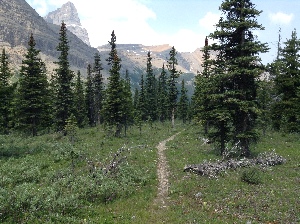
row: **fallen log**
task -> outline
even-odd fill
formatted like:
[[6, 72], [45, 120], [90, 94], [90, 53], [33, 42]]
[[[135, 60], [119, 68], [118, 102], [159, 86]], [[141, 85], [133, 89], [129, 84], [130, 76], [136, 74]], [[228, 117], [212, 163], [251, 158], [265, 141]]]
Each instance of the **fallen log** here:
[[286, 161], [287, 160], [283, 157], [275, 153], [274, 149], [273, 151], [262, 153], [257, 156], [257, 158], [250, 158], [234, 159], [232, 158], [228, 160], [206, 161], [200, 164], [196, 164], [188, 165], [185, 166], [183, 171], [186, 172], [190, 172], [195, 173], [199, 175], [211, 177], [217, 177], [219, 173], [224, 172], [227, 170], [232, 169], [236, 169], [242, 167], [249, 167], [253, 166], [258, 165], [262, 167], [279, 165], [285, 163]]

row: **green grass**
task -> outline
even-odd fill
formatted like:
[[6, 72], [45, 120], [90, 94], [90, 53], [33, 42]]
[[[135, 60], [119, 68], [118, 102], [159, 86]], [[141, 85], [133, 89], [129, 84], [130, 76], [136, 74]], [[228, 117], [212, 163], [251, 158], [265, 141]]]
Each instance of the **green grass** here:
[[[70, 144], [68, 138], [57, 134], [50, 134], [32, 138], [25, 138], [17, 135], [7, 136], [0, 136], [0, 223], [7, 223], [116, 223], [124, 223], [143, 219], [149, 215], [149, 209], [152, 205], [157, 192], [156, 162], [157, 158], [156, 144], [182, 129], [179, 125], [178, 129], [170, 130], [171, 124], [167, 123], [163, 124], [158, 123], [152, 126], [146, 125], [142, 128], [142, 134], [135, 128], [129, 129], [127, 137], [118, 138], [108, 137], [101, 128], [87, 128], [78, 131], [75, 145]], [[119, 167], [118, 172], [105, 176], [100, 168], [109, 164], [115, 154], [122, 147], [129, 149], [122, 152], [120, 157], [126, 157]], [[89, 163], [93, 163], [96, 169], [91, 172]]]
[[[170, 123], [161, 124], [156, 122], [151, 128], [148, 124], [143, 127], [141, 136], [137, 128], [130, 128], [126, 137], [118, 138], [107, 137], [101, 128], [87, 128], [78, 131], [76, 142], [74, 146], [69, 143], [68, 138], [57, 134], [49, 134], [32, 138], [24, 138], [18, 135], [6, 136], [0, 136], [0, 223], [7, 223], [245, 223], [249, 221], [253, 223], [300, 223], [300, 174], [300, 142], [298, 134], [290, 134], [268, 133], [252, 150], [255, 154], [275, 149], [277, 153], [288, 160], [285, 164], [272, 167], [260, 171], [261, 183], [256, 185], [247, 184], [240, 179], [247, 168], [238, 169], [234, 171], [230, 170], [215, 179], [199, 176], [195, 174], [183, 172], [184, 166], [188, 164], [197, 164], [207, 160], [220, 159], [213, 150], [211, 145], [203, 145], [201, 131], [195, 126], [184, 126], [178, 123], [174, 130], [170, 129]], [[170, 187], [167, 207], [161, 208], [155, 201], [157, 193], [157, 152], [156, 147], [159, 142], [179, 132], [173, 141], [168, 142], [166, 153], [170, 172], [169, 179]], [[118, 172], [108, 177], [98, 170], [91, 172], [87, 161], [94, 163], [97, 169], [109, 163], [115, 153], [123, 146], [130, 150], [122, 152], [120, 156], [126, 156], [126, 160], [121, 164]], [[194, 196], [200, 192], [200, 197]]]
[[[169, 149], [167, 155], [172, 175], [170, 194], [171, 199], [170, 206], [170, 214], [166, 217], [174, 217], [177, 223], [245, 223], [249, 221], [252, 223], [300, 223], [300, 142], [298, 134], [292, 134], [284, 136], [278, 133], [271, 133], [261, 138], [261, 141], [252, 149], [255, 154], [275, 149], [276, 153], [286, 158], [287, 162], [285, 164], [267, 168], [260, 172], [262, 183], [257, 185], [250, 185], [241, 181], [241, 177], [246, 168], [226, 172], [219, 176], [218, 179], [212, 179], [194, 174], [183, 172], [183, 167], [188, 164], [199, 164], [205, 160], [214, 159], [220, 159], [214, 153], [211, 145], [202, 145], [201, 141], [196, 138], [202, 135], [194, 126], [184, 132], [169, 144]], [[194, 196], [201, 191], [201, 197]]]

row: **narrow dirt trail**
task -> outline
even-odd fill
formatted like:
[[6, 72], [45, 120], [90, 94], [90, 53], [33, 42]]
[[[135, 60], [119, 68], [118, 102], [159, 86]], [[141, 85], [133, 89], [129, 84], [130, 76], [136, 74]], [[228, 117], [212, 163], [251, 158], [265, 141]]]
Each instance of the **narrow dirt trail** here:
[[158, 151], [158, 163], [157, 167], [158, 179], [159, 182], [158, 187], [158, 192], [156, 200], [156, 203], [161, 207], [167, 207], [167, 200], [169, 184], [168, 177], [169, 174], [168, 169], [167, 160], [165, 155], [164, 152], [166, 149], [166, 143], [172, 140], [180, 133], [176, 133], [176, 134], [163, 141], [159, 143], [157, 147]]

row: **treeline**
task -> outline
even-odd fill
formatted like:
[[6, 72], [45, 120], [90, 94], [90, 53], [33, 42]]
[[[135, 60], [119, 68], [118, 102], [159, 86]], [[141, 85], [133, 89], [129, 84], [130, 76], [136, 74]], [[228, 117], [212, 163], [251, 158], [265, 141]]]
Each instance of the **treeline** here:
[[[204, 135], [215, 144], [221, 155], [228, 155], [235, 153], [245, 156], [251, 156], [251, 144], [258, 140], [258, 128], [265, 132], [268, 128], [288, 132], [300, 132], [300, 62], [299, 57], [300, 43], [295, 30], [282, 47], [278, 44], [278, 54], [274, 62], [264, 66], [258, 54], [268, 52], [268, 44], [257, 41], [254, 34], [254, 30], [264, 30], [263, 26], [258, 23], [256, 19], [261, 13], [250, 0], [225, 0], [221, 5], [222, 16], [216, 26], [216, 31], [210, 34], [209, 38], [216, 40], [209, 46], [207, 38], [203, 50], [203, 70], [195, 77], [195, 92], [190, 102], [187, 96], [184, 80], [179, 89], [176, 84], [181, 72], [177, 70], [176, 48], [172, 47], [166, 64], [162, 65], [160, 74], [154, 75], [151, 60], [151, 53], [148, 51], [147, 60], [146, 75], [141, 75], [140, 86], [132, 95], [129, 74], [120, 74], [121, 60], [118, 55], [116, 41], [116, 36], [113, 30], [109, 43], [111, 48], [108, 58], [104, 60], [110, 67], [107, 85], [104, 84], [102, 73], [102, 64], [99, 53], [94, 56], [94, 63], [87, 66], [87, 80], [84, 84], [78, 71], [75, 81], [74, 72], [70, 70], [68, 59], [68, 52], [69, 48], [66, 33], [66, 25], [62, 23], [60, 34], [60, 43], [57, 49], [60, 53], [57, 63], [58, 67], [50, 81], [47, 81], [45, 65], [38, 56], [39, 52], [35, 47], [34, 36], [30, 36], [28, 51], [22, 63], [18, 84], [10, 84], [11, 73], [8, 67], [8, 60], [4, 50], [1, 57], [0, 92], [0, 108], [1, 112], [0, 129], [1, 134], [8, 134], [12, 130], [20, 130], [26, 133], [30, 133], [34, 136], [43, 131], [61, 131], [65, 133], [66, 124], [73, 124], [79, 127], [103, 125], [110, 134], [116, 136], [126, 135], [126, 131], [129, 126], [134, 124], [141, 129], [144, 121], [150, 122], [171, 120], [174, 127], [175, 118], [180, 118], [184, 122], [193, 119], [204, 127]], [[211, 57], [211, 51], [217, 56]]]
[[35, 136], [41, 133], [53, 131], [67, 133], [66, 126], [71, 124], [78, 127], [94, 126], [103, 125], [110, 135], [121, 136], [123, 130], [126, 136], [127, 127], [134, 124], [138, 125], [140, 129], [142, 122], [166, 121], [172, 119], [174, 125], [175, 116], [179, 116], [184, 122], [188, 119], [189, 102], [184, 82], [182, 81], [180, 99], [178, 99], [177, 80], [180, 73], [176, 68], [177, 63], [175, 47], [171, 49], [166, 68], [164, 64], [158, 79], [153, 72], [151, 53], [148, 51], [146, 76], [141, 75], [140, 86], [132, 95], [129, 75], [127, 70], [124, 79], [120, 73], [121, 61], [117, 53], [116, 36], [113, 30], [109, 43], [112, 48], [106, 61], [110, 67], [107, 85], [105, 85], [102, 73], [103, 68], [100, 55], [96, 52], [93, 64], [89, 64], [87, 68], [87, 81], [83, 82], [80, 72], [75, 75], [70, 69], [68, 57], [69, 48], [66, 30], [66, 25], [62, 23], [60, 31], [59, 44], [57, 48], [59, 55], [56, 68], [51, 78], [47, 81], [47, 72], [44, 62], [40, 59], [33, 34], [30, 37], [27, 52], [21, 66], [19, 81], [13, 84], [9, 81], [12, 75], [8, 65], [8, 57], [4, 49], [1, 56], [0, 93], [0, 108], [1, 112], [0, 129], [0, 134], [8, 134], [12, 131], [20, 131]]

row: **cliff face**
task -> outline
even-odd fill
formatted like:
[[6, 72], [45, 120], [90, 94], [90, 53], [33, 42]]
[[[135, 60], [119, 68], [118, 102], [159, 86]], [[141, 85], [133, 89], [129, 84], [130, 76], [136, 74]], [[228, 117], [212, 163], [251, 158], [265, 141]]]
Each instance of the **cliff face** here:
[[[0, 42], [7, 42], [12, 48], [21, 45], [27, 47], [30, 34], [32, 32], [36, 41], [36, 46], [43, 54], [48, 55], [54, 58], [58, 57], [59, 53], [56, 49], [59, 43], [59, 34], [60, 26], [48, 23], [24, 0], [0, 0]], [[77, 69], [86, 70], [87, 64], [93, 62], [93, 58], [97, 50], [88, 46], [74, 34], [68, 31], [68, 38], [70, 47], [69, 58], [71, 66]]]
[[43, 18], [48, 22], [51, 23], [58, 25], [60, 25], [63, 20], [66, 23], [68, 30], [74, 34], [78, 37], [85, 43], [90, 46], [90, 44], [88, 34], [86, 29], [82, 27], [77, 11], [77, 10], [72, 2], [67, 2], [66, 4], [62, 5], [62, 7], [52, 12], [48, 13], [49, 14]]

